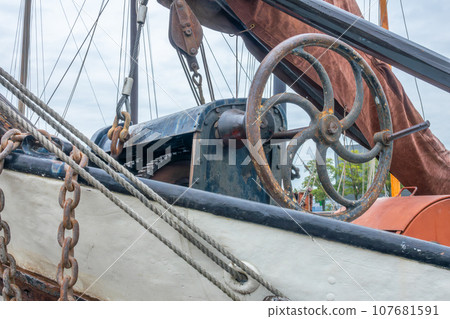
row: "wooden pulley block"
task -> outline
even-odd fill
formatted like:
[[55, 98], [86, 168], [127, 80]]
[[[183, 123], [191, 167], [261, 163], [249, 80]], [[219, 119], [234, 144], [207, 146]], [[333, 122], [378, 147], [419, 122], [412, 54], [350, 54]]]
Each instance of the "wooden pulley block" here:
[[171, 43], [176, 49], [180, 49], [186, 56], [196, 56], [199, 50], [203, 35], [203, 31], [200, 23], [195, 15], [185, 0], [176, 0], [171, 3], [170, 10], [169, 35], [169, 39]]

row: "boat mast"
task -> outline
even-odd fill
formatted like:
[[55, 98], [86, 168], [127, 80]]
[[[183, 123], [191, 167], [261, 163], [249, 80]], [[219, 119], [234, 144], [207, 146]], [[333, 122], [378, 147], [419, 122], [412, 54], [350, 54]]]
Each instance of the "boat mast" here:
[[[24, 16], [23, 25], [22, 47], [21, 60], [21, 66], [20, 83], [26, 86], [27, 82], [28, 74], [28, 63], [29, 59], [30, 39], [30, 30], [31, 12], [31, 8], [32, 0], [25, 0]], [[25, 105], [19, 100], [18, 107], [20, 113], [25, 114]]]
[[133, 124], [138, 124], [138, 81], [139, 77], [138, 70], [138, 59], [133, 59], [133, 52], [135, 45], [137, 29], [137, 17], [136, 0], [130, 0], [130, 69], [134, 68], [135, 72], [133, 78], [133, 85], [130, 96], [130, 110], [131, 120]]
[[[387, 0], [380, 0], [379, 3], [379, 25], [383, 28], [387, 30], [389, 30], [388, 16], [387, 5]], [[391, 190], [391, 196], [394, 197], [398, 195], [401, 187], [400, 182], [394, 175], [390, 174]]]

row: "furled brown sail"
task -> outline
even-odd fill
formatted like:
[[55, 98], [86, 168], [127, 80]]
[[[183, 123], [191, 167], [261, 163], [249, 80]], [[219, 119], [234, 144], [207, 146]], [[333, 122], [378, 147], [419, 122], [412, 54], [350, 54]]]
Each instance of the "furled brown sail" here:
[[[418, 186], [417, 194], [450, 194], [450, 153], [431, 131], [428, 129], [395, 141], [391, 171], [405, 186]], [[319, 31], [265, 3], [261, 0], [227, 0], [228, 4], [235, 14], [251, 31], [265, 46], [271, 49], [284, 40], [295, 35], [305, 33], [319, 33]], [[385, 91], [390, 107], [394, 132], [398, 131], [424, 121], [407, 96], [402, 86], [387, 64], [359, 51], [373, 69]], [[328, 73], [332, 83], [336, 101], [348, 112], [353, 104], [355, 85], [353, 73], [348, 63], [335, 53], [321, 48], [308, 49], [324, 66]], [[236, 32], [233, 24], [227, 22], [226, 13], [211, 0], [187, 0], [203, 25], [225, 32]], [[377, 114], [374, 102], [366, 87], [364, 106], [356, 124], [369, 143], [373, 146], [373, 136], [379, 129]], [[307, 71], [309, 65], [305, 61], [293, 56], [287, 58], [291, 67], [299, 76], [305, 71], [303, 77], [316, 86], [320, 86], [320, 82], [314, 70]], [[356, 15], [361, 16], [359, 8], [355, 0], [324, 0]], [[261, 61], [265, 54], [250, 43], [246, 42], [248, 49]], [[292, 89], [304, 94], [302, 88], [294, 85]], [[170, 0], [158, 0], [167, 6]], [[284, 80], [288, 78], [282, 74], [276, 74]]]

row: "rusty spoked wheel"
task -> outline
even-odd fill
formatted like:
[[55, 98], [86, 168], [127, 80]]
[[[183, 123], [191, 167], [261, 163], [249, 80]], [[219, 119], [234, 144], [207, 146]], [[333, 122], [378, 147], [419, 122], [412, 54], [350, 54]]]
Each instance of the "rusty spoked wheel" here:
[[[381, 85], [366, 61], [353, 49], [341, 41], [327, 35], [315, 34], [305, 34], [290, 38], [281, 43], [272, 50], [262, 62], [256, 73], [251, 86], [247, 104], [246, 121], [246, 130], [247, 138], [252, 145], [261, 144], [260, 127], [261, 121], [265, 113], [272, 107], [277, 104], [289, 102], [299, 106], [307, 113], [311, 120], [308, 127], [300, 131], [293, 137], [288, 146], [287, 153], [289, 172], [297, 151], [306, 140], [311, 139], [316, 143], [316, 162], [319, 179], [324, 189], [333, 200], [347, 208], [341, 211], [326, 216], [341, 220], [352, 221], [364, 213], [376, 199], [383, 187], [388, 174], [392, 155], [392, 142], [386, 143], [383, 138], [388, 134], [392, 133], [392, 125], [387, 101]], [[289, 54], [294, 54], [306, 60], [317, 73], [322, 84], [324, 97], [324, 103], [322, 112], [306, 99], [296, 94], [284, 93], [272, 97], [261, 104], [264, 89], [269, 77], [278, 63]], [[328, 148], [333, 149], [343, 160], [355, 163], [364, 163], [378, 156], [379, 160], [379, 165], [372, 184], [366, 193], [358, 200], [350, 200], [343, 197], [334, 189], [326, 168], [326, 155]], [[303, 49], [312, 46], [322, 47], [336, 52], [346, 59], [351, 65], [356, 83], [356, 92], [352, 110], [340, 121], [334, 114], [334, 95], [330, 80], [326, 71], [320, 62], [313, 56]], [[366, 153], [356, 154], [349, 151], [341, 144], [340, 138], [344, 131], [351, 127], [355, 122], [362, 110], [364, 93], [362, 78], [366, 83], [375, 101], [380, 125], [380, 130], [374, 137], [375, 146]], [[292, 209], [303, 210], [289, 193], [291, 187], [290, 174], [284, 174], [283, 182], [284, 190], [273, 176], [262, 146], [255, 153], [251, 154], [252, 161], [265, 189], [279, 205]]]

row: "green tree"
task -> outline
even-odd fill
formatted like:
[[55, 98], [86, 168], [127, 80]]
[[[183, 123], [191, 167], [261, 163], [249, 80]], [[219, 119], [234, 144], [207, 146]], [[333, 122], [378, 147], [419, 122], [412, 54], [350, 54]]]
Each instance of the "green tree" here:
[[[370, 186], [368, 183], [374, 178], [369, 174], [373, 174], [377, 171], [378, 165], [378, 160], [375, 159], [366, 163], [358, 164], [347, 162], [340, 158], [338, 160], [338, 164], [335, 171], [336, 175], [335, 179], [336, 183], [335, 187], [337, 191], [345, 196], [349, 195], [353, 195], [355, 199], [358, 199], [364, 195]], [[385, 184], [385, 189], [387, 194], [390, 194], [390, 179], [388, 178]], [[353, 150], [352, 153], [360, 153], [356, 150]]]
[[[312, 189], [311, 193], [316, 201], [321, 205], [323, 210], [325, 210], [325, 202], [327, 195], [322, 186], [318, 177], [316, 166], [316, 160], [310, 160], [306, 165], [305, 169], [309, 172], [309, 176], [303, 181], [302, 185], [303, 189], [311, 188]], [[328, 173], [332, 182], [335, 176], [335, 169], [333, 160], [327, 157], [326, 164]]]
[[[348, 163], [339, 157], [337, 166], [332, 159], [327, 158], [326, 162], [328, 174], [332, 183], [334, 188], [342, 195], [347, 196], [351, 195], [358, 199], [366, 192], [369, 187], [370, 174], [376, 172], [378, 166], [378, 162], [376, 159], [373, 164], [369, 162], [361, 164]], [[324, 211], [326, 208], [325, 201], [328, 197], [323, 188], [318, 178], [315, 160], [309, 160], [306, 165], [306, 169], [309, 173], [309, 176], [305, 178], [302, 184], [303, 189], [312, 188], [311, 192], [316, 202], [320, 203]], [[390, 194], [390, 179], [388, 178], [385, 185], [386, 194]], [[358, 153], [358, 151], [354, 149], [353, 153]]]

